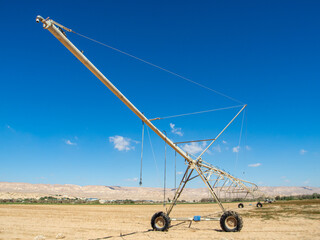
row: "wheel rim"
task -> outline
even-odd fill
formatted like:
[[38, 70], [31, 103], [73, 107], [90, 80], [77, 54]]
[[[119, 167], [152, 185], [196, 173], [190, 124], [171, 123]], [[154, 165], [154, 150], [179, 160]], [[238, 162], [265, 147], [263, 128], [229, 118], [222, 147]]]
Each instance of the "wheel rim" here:
[[233, 216], [228, 216], [225, 221], [226, 225], [229, 229], [233, 229], [236, 228], [237, 224], [237, 219]]
[[162, 217], [160, 216], [155, 219], [155, 224], [156, 228], [160, 229], [164, 227], [165, 225], [165, 219]]

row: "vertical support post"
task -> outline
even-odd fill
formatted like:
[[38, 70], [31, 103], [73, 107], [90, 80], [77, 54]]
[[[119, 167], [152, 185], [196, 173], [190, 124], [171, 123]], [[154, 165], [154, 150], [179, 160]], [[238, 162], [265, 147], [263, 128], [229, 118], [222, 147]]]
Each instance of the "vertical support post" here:
[[143, 158], [143, 154], [144, 138], [144, 123], [142, 120], [142, 135], [141, 150], [141, 159], [140, 174], [140, 180], [139, 184], [141, 187], [142, 183], [142, 174]]
[[167, 211], [167, 216], [168, 214], [168, 217], [181, 194], [186, 184], [190, 178], [193, 171], [193, 169], [192, 168], [189, 174], [190, 165], [189, 164], [185, 172], [184, 176], [183, 176], [178, 188], [175, 193], [175, 195], [171, 204], [168, 210]]
[[225, 211], [225, 210], [217, 195], [215, 193], [212, 187], [204, 175], [201, 169], [199, 168], [201, 167], [195, 166], [195, 170], [196, 170], [203, 181], [208, 188], [211, 194], [217, 202], [222, 210], [224, 213]]
[[[167, 147], [167, 143], [165, 138], [165, 154], [164, 169], [164, 200], [163, 204], [165, 207], [166, 203], [166, 163]], [[167, 137], [167, 134], [165, 130], [164, 132], [166, 137]]]
[[174, 184], [176, 190], [176, 172], [177, 174], [176, 169], [176, 160], [177, 154], [175, 150], [175, 161], [174, 172], [175, 170], [174, 176], [175, 180], [174, 178]]

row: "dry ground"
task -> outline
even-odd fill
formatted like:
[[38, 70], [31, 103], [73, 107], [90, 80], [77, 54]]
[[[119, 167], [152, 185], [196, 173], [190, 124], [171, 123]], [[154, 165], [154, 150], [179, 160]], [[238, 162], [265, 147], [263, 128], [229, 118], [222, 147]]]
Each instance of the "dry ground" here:
[[[189, 229], [189, 223], [172, 222], [172, 226], [168, 232], [157, 232], [151, 231], [150, 222], [151, 217], [156, 211], [163, 210], [162, 205], [96, 205], [92, 206], [84, 205], [0, 205], [0, 239], [34, 239], [41, 235], [48, 239], [56, 239], [57, 234], [61, 233], [68, 239], [193, 239], [247, 239], [320, 239], [320, 201], [316, 200], [308, 201], [294, 201], [269, 204], [260, 209], [251, 207], [246, 203], [245, 208], [240, 210], [236, 209], [243, 216], [244, 226], [241, 232], [235, 233], [222, 232], [218, 222], [201, 222], [193, 223]], [[196, 215], [206, 215], [210, 212], [219, 212], [217, 204], [186, 204], [176, 206], [171, 215], [173, 217], [184, 217]], [[228, 209], [237, 208], [236, 203], [224, 204]]]

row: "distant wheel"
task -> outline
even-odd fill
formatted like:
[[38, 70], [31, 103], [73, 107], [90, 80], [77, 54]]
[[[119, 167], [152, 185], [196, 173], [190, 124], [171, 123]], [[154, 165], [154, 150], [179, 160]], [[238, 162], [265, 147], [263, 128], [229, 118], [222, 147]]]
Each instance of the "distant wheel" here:
[[153, 230], [158, 231], [167, 231], [170, 226], [171, 221], [167, 214], [166, 214], [163, 212], [158, 212], [154, 214], [151, 219], [151, 225], [153, 229]]
[[261, 208], [263, 206], [262, 203], [258, 202], [256, 205], [256, 207]]
[[238, 208], [243, 208], [245, 206], [241, 203], [239, 203], [238, 206]]
[[220, 225], [223, 231], [228, 232], [240, 232], [243, 226], [243, 221], [240, 215], [233, 211], [227, 211], [225, 212], [224, 212], [220, 219]]

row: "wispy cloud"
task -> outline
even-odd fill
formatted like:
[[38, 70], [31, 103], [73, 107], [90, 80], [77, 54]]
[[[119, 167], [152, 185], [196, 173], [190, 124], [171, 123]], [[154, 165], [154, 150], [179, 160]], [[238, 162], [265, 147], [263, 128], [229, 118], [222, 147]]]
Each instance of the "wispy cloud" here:
[[289, 183], [290, 183], [290, 180], [286, 178], [288, 177], [285, 176], [280, 177], [282, 178], [284, 182]]
[[195, 154], [203, 151], [205, 146], [206, 146], [206, 143], [204, 142], [201, 144], [200, 144], [196, 142], [193, 142], [186, 144], [181, 148], [185, 151], [191, 154]]
[[221, 153], [222, 150], [221, 149], [220, 145], [216, 145], [218, 146], [213, 147], [213, 150], [217, 152]]
[[14, 132], [15, 132], [15, 128], [14, 130], [10, 125], [6, 125], [6, 128], [11, 131]]
[[302, 149], [299, 151], [300, 155], [303, 155], [307, 153], [308, 151], [304, 149]]
[[130, 182], [137, 182], [138, 180], [138, 179], [136, 176], [135, 178], [131, 178], [125, 179], [125, 181]]
[[222, 142], [223, 144], [227, 144], [227, 141], [223, 140]]
[[180, 175], [184, 173], [180, 171], [175, 174]]
[[76, 146], [77, 144], [78, 143], [72, 142], [70, 141], [72, 140], [65, 140], [65, 142], [67, 145], [71, 145]]
[[262, 165], [261, 163], [253, 163], [255, 164], [250, 164], [247, 166], [252, 167], [258, 167]]
[[237, 147], [233, 147], [232, 150], [233, 152], [238, 153], [240, 150], [240, 146], [235, 146]]
[[121, 136], [115, 135], [117, 136], [113, 136], [109, 137], [109, 142], [113, 143], [114, 144], [114, 148], [118, 150], [119, 151], [128, 151], [134, 149], [134, 146], [131, 145], [132, 142], [137, 143], [139, 142], [132, 140], [132, 139]]
[[246, 150], [250, 151], [252, 148], [250, 146], [246, 145]]
[[183, 136], [183, 132], [182, 132], [181, 128], [176, 128], [175, 125], [176, 124], [170, 123], [171, 132], [177, 135], [182, 136]]

